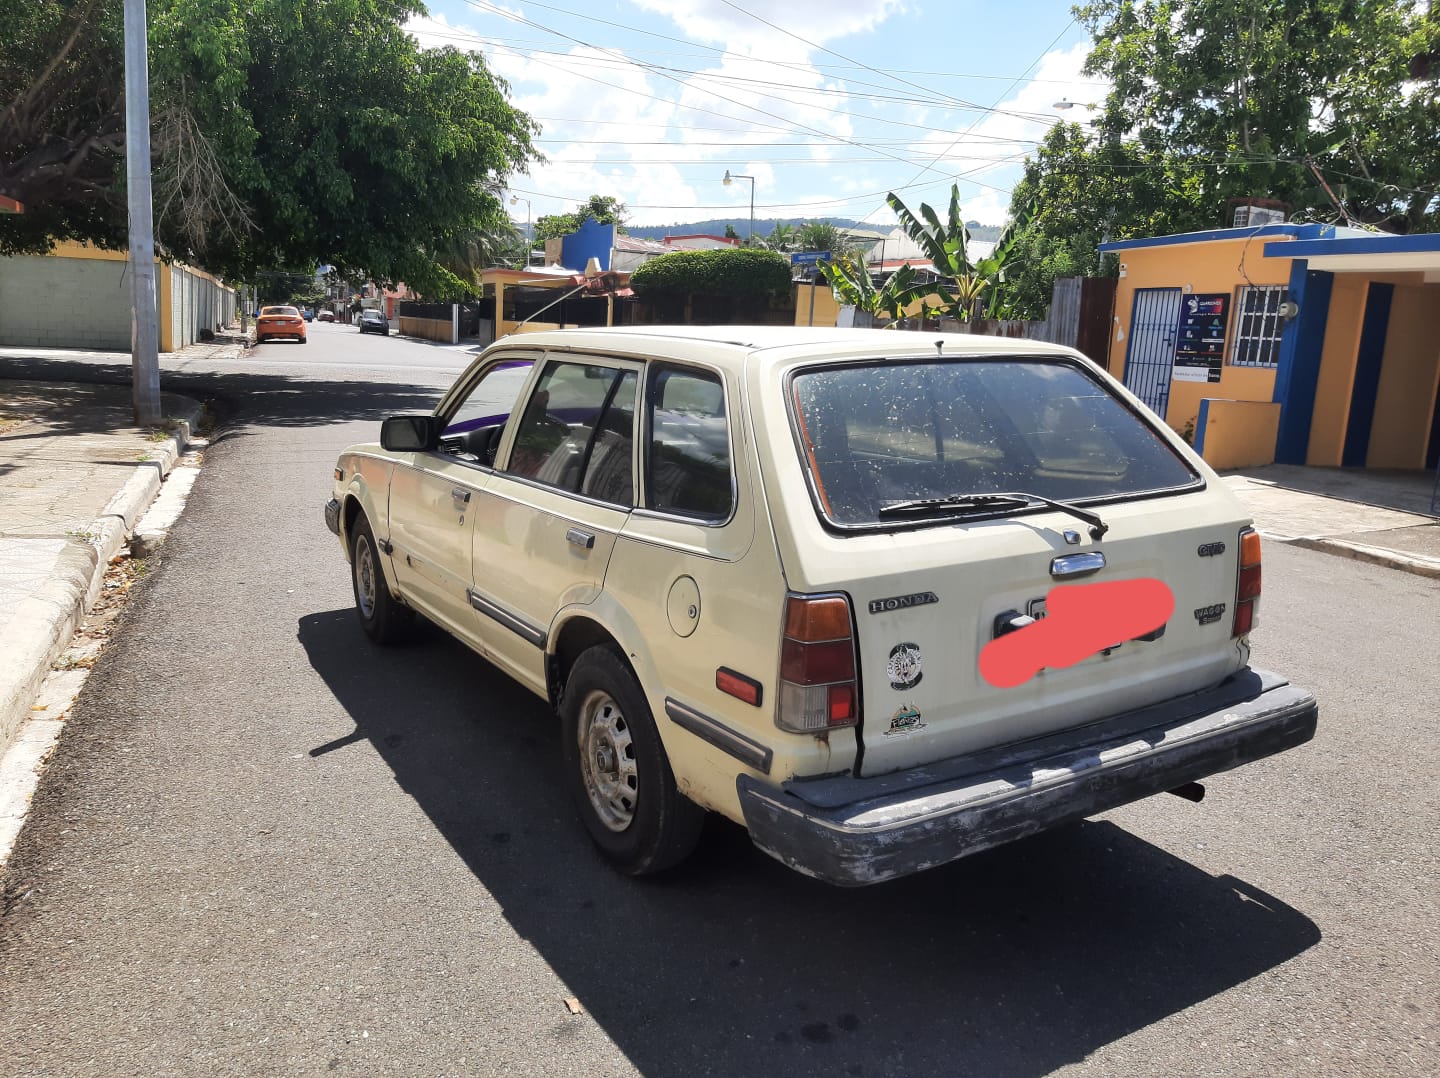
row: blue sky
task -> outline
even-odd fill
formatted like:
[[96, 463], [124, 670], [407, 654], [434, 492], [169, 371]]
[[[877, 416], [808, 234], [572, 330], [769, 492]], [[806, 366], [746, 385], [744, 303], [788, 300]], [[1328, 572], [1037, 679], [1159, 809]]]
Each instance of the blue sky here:
[[[751, 182], [721, 183], [725, 171], [754, 177], [755, 217], [849, 217], [889, 229], [896, 222], [883, 197], [893, 190], [912, 208], [925, 201], [942, 211], [957, 180], [966, 218], [1002, 224], [1022, 158], [1053, 122], [1093, 118], [1086, 105], [1103, 101], [1106, 85], [1080, 73], [1090, 39], [1059, 0], [831, 0], [780, 4], [751, 0], [433, 0], [428, 18], [413, 20], [410, 29], [425, 45], [448, 44], [483, 52], [491, 69], [509, 83], [511, 100], [542, 125], [538, 147], [549, 160], [511, 179], [515, 220], [570, 210], [593, 194], [614, 195], [626, 204], [634, 225], [656, 225], [749, 214]], [[1080, 104], [1063, 112], [1053, 106], [1060, 100]]]

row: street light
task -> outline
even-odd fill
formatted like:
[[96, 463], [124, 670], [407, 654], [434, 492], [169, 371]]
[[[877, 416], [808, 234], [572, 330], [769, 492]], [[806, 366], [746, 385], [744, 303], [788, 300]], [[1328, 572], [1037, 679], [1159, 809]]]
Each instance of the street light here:
[[739, 174], [733, 174], [727, 169], [723, 178], [723, 184], [728, 187], [736, 179], [750, 180], [750, 207], [749, 230], [747, 238], [747, 245], [753, 242], [754, 224], [754, 205], [755, 177]]
[[1078, 106], [1087, 109], [1095, 109], [1099, 105], [1092, 103], [1078, 103], [1063, 98], [1059, 101], [1054, 103], [1053, 107], [1058, 110], [1064, 111]]
[[522, 201], [527, 205], [526, 227], [527, 251], [525, 269], [529, 266], [531, 259], [531, 252], [533, 248], [533, 234], [531, 226], [531, 203], [529, 199], [524, 199], [512, 194], [509, 202], [513, 206]]

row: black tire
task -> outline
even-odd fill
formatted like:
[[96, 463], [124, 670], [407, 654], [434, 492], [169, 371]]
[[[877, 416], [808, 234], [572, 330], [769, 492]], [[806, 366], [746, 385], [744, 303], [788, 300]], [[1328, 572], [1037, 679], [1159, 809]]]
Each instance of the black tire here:
[[409, 636], [414, 626], [414, 613], [391, 596], [383, 573], [379, 550], [367, 518], [362, 514], [356, 517], [351, 529], [351, 575], [358, 619], [367, 636], [381, 645], [401, 642]]
[[567, 782], [586, 829], [606, 860], [626, 875], [639, 876], [659, 872], [678, 864], [692, 852], [699, 839], [705, 811], [679, 793], [646, 698], [631, 671], [612, 649], [594, 646], [579, 657], [570, 673], [560, 707], [563, 753]]

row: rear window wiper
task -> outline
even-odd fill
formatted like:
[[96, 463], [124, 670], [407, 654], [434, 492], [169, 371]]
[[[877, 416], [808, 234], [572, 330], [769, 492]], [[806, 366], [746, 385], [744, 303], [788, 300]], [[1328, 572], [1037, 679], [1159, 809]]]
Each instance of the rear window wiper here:
[[1089, 524], [1091, 538], [1098, 541], [1110, 529], [1099, 515], [1069, 503], [1026, 492], [1007, 492], [986, 494], [965, 494], [904, 501], [883, 506], [877, 511], [880, 518], [913, 515], [938, 512], [963, 514], [973, 512], [980, 513], [1025, 508], [1038, 503], [1073, 516]]

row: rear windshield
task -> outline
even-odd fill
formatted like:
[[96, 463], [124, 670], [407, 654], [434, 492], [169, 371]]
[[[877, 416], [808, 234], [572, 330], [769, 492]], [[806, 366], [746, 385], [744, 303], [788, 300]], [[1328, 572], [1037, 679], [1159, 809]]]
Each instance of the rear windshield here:
[[1139, 494], [1190, 486], [1199, 478], [1151, 427], [1079, 367], [1063, 360], [1006, 358], [990, 360], [891, 362], [801, 371], [791, 379], [791, 416], [820, 510], [834, 523], [850, 526], [876, 525], [883, 507], [905, 501], [973, 494], [1022, 492], [1065, 501]]

